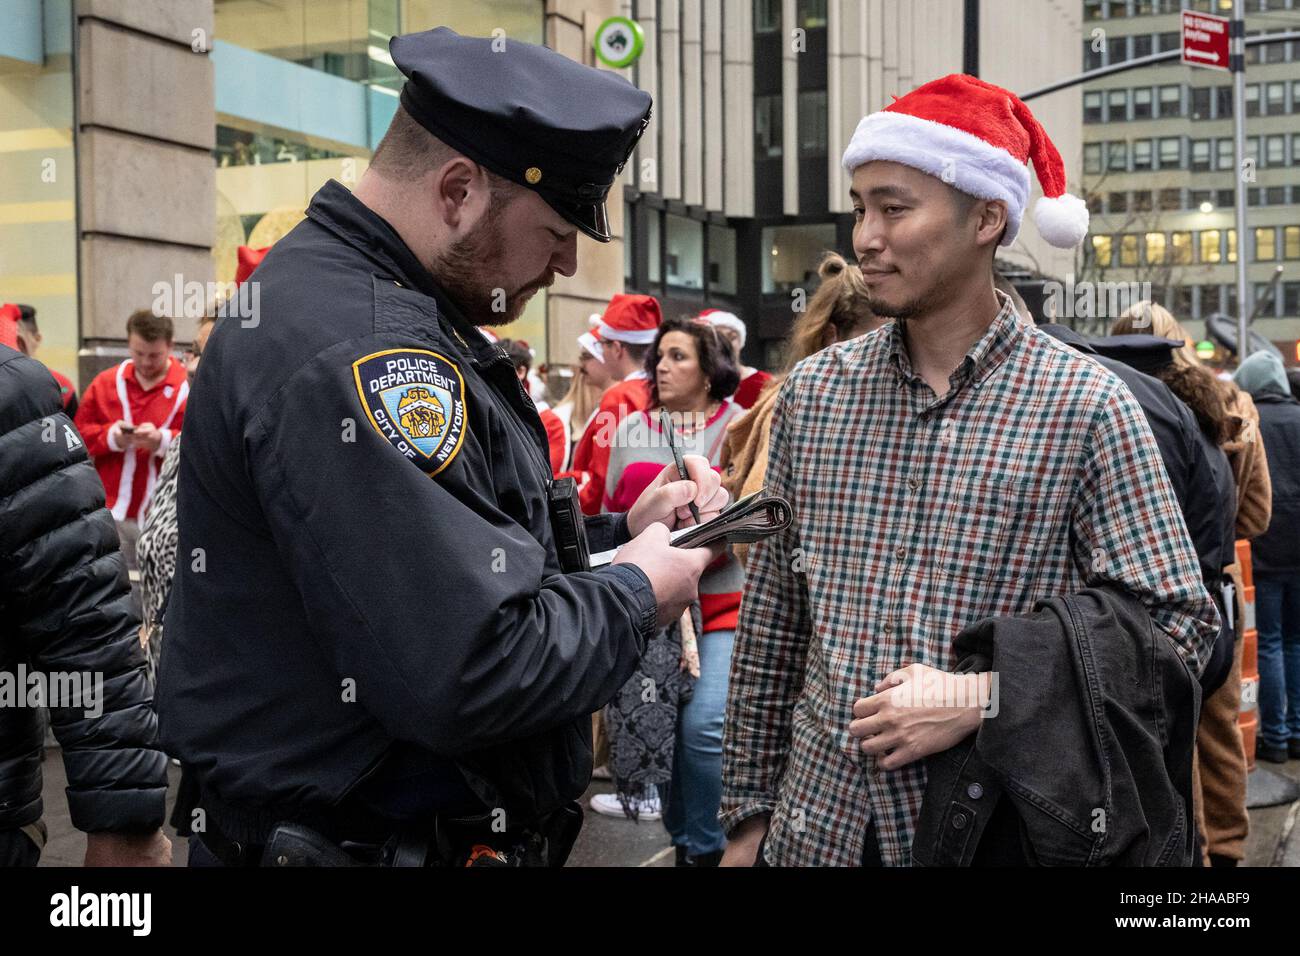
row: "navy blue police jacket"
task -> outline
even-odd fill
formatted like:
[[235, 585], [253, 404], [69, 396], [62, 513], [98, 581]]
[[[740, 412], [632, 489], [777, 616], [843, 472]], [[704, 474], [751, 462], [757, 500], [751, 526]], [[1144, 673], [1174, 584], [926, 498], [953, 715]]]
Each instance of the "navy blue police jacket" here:
[[[274, 246], [255, 273], [257, 315], [222, 317], [210, 337], [187, 411], [178, 487], [179, 549], [157, 693], [160, 734], [165, 750], [193, 767], [202, 782], [203, 804], [226, 835], [256, 841], [279, 819], [319, 820], [376, 788], [394, 819], [471, 801], [519, 823], [581, 796], [591, 774], [590, 718], [630, 676], [655, 625], [656, 604], [647, 575], [632, 564], [563, 575], [559, 565], [546, 501], [551, 478], [545, 432], [504, 351], [484, 338], [446, 297], [389, 224], [334, 181], [315, 194], [305, 220]], [[601, 516], [586, 523], [593, 552], [627, 540], [625, 516]]]

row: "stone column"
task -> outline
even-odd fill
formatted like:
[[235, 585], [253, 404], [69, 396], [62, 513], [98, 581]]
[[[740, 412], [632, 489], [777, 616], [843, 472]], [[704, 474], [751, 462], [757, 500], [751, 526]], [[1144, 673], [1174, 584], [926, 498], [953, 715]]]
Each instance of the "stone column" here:
[[[587, 329], [588, 315], [602, 311], [611, 296], [623, 290], [623, 248], [624, 204], [621, 176], [610, 190], [606, 201], [613, 241], [601, 244], [579, 233], [578, 246], [578, 272], [573, 278], [558, 277], [547, 293], [547, 355], [550, 362], [560, 364], [571, 363], [577, 354], [576, 337]], [[617, 0], [547, 0], [545, 15], [545, 41], [547, 46], [579, 62], [592, 66], [599, 66], [592, 47], [596, 30], [606, 17], [627, 13]], [[653, 119], [644, 136], [654, 137], [655, 125]], [[647, 49], [642, 58], [650, 54], [652, 38], [647, 35]], [[658, 117], [660, 105], [656, 103], [655, 112]], [[631, 70], [619, 71], [626, 76]]]
[[[121, 359], [127, 317], [135, 310], [154, 306], [156, 283], [213, 281], [211, 250], [215, 226], [215, 112], [213, 68], [208, 56], [213, 32], [213, 0], [77, 0], [75, 8], [76, 120], [80, 278], [81, 382], [88, 382], [95, 373]], [[197, 317], [181, 315], [179, 302], [173, 313], [178, 343], [191, 341]]]

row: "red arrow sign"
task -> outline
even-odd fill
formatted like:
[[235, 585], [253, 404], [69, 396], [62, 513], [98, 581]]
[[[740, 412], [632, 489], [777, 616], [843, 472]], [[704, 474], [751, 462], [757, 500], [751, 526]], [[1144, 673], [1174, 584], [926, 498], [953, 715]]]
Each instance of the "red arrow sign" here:
[[1230, 67], [1229, 54], [1229, 28], [1230, 18], [1184, 10], [1181, 16], [1181, 63], [1188, 65], [1228, 71]]

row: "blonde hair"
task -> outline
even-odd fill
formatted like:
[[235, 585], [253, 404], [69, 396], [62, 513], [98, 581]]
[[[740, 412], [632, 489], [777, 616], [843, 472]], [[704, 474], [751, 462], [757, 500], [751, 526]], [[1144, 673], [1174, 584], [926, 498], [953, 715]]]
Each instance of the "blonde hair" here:
[[1195, 351], [1195, 341], [1167, 309], [1149, 300], [1142, 300], [1130, 306], [1113, 323], [1110, 330], [1112, 335], [1147, 334], [1169, 339], [1183, 340], [1184, 345], [1173, 352], [1174, 363], [1184, 367], [1203, 365]]
[[571, 430], [576, 431], [582, 428], [598, 407], [603, 391], [581, 372], [580, 367], [575, 365], [571, 383], [566, 393], [556, 405], [572, 403], [572, 411], [569, 418]]
[[850, 266], [843, 257], [833, 252], [826, 252], [818, 268], [822, 282], [810, 301], [807, 309], [793, 324], [787, 346], [784, 367], [787, 374], [798, 362], [822, 350], [824, 333], [828, 326], [835, 327], [837, 340], [865, 333], [876, 318], [869, 305], [866, 287], [859, 270]]

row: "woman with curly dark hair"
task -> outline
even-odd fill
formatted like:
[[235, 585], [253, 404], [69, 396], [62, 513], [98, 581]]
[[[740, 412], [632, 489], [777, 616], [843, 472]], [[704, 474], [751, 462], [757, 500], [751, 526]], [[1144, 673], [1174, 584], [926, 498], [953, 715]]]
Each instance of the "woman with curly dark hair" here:
[[[716, 866], [727, 840], [717, 820], [721, 797], [722, 733], [732, 643], [743, 583], [743, 571], [729, 551], [705, 571], [699, 582], [700, 603], [649, 643], [638, 670], [610, 704], [605, 715], [610, 741], [609, 767], [618, 793], [593, 796], [592, 806], [597, 812], [652, 818], [659, 812], [676, 848], [678, 865]], [[673, 318], [662, 323], [646, 359], [651, 401], [648, 410], [632, 413], [620, 423], [611, 446], [604, 509], [616, 513], [632, 500], [675, 458], [662, 424], [661, 411], [667, 410], [676, 446], [685, 454], [703, 455], [717, 469], [728, 422], [741, 411], [727, 397], [734, 393], [740, 378], [729, 347], [706, 319]]]

